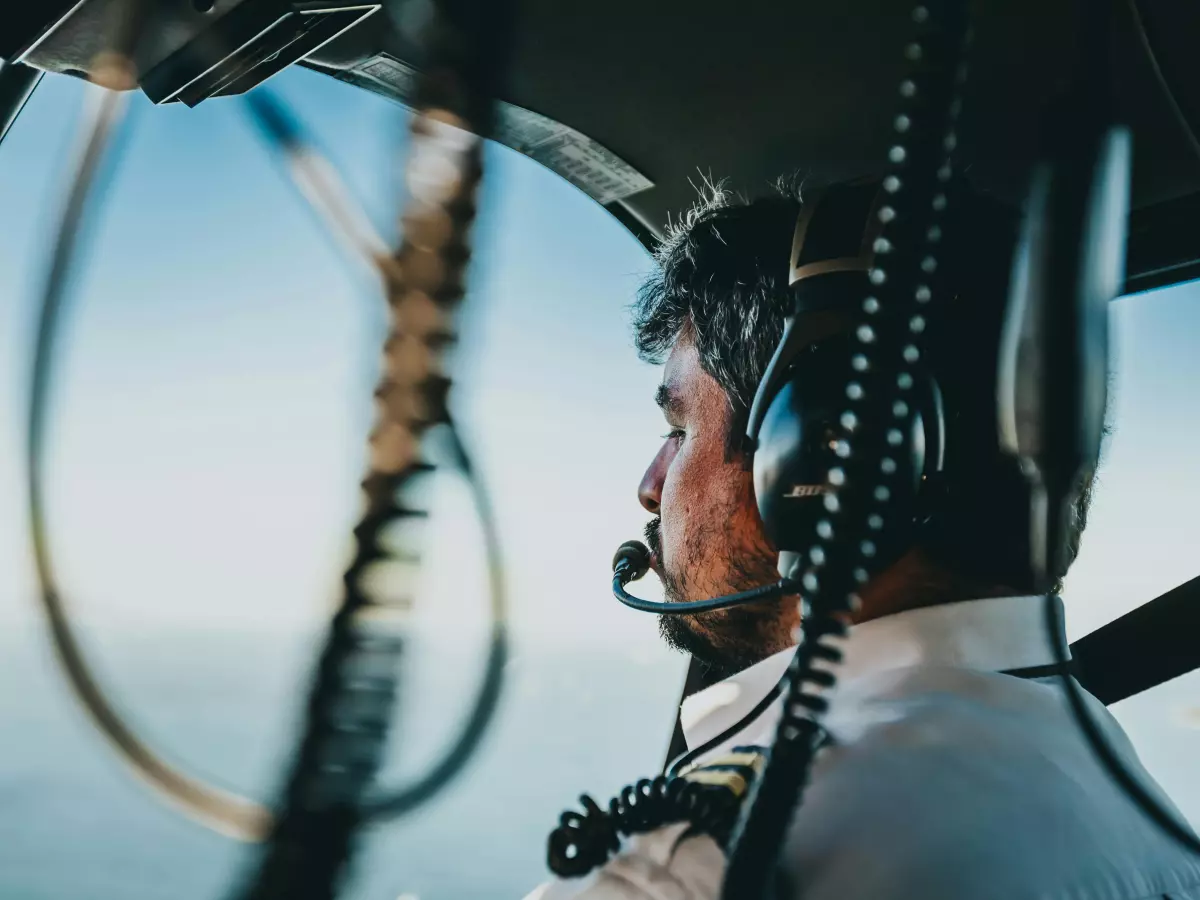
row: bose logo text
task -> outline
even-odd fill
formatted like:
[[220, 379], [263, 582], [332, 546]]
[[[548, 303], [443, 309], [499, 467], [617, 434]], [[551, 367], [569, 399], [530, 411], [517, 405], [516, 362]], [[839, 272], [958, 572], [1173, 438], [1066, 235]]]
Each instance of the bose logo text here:
[[822, 485], [804, 485], [798, 484], [792, 486], [790, 491], [783, 496], [790, 498], [798, 498], [818, 496], [826, 492], [826, 486]]

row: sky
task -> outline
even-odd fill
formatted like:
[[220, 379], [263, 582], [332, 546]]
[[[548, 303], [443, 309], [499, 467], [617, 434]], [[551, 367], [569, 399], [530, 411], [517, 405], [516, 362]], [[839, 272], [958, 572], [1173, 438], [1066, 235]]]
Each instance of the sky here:
[[[67, 598], [85, 626], [97, 632], [178, 629], [278, 632], [315, 627], [334, 603], [355, 515], [382, 319], [380, 299], [368, 274], [332, 244], [266, 151], [237, 100], [154, 108], [139, 95], [132, 104], [120, 167], [79, 267], [61, 344], [50, 431], [50, 533]], [[660, 374], [633, 355], [627, 308], [650, 263], [640, 245], [588, 197], [517, 153], [491, 148], [453, 405], [497, 508], [515, 629], [521, 640], [600, 649], [619, 664], [632, 653], [683, 669], [658, 646], [654, 618], [623, 609], [609, 595], [610, 559], [616, 544], [640, 534], [647, 515], [637, 506], [636, 487], [665, 430], [651, 397]], [[1089, 527], [1065, 592], [1071, 637], [1077, 637], [1200, 573], [1197, 452], [1200, 427], [1199, 283], [1119, 299], [1111, 307], [1115, 370], [1112, 425]], [[35, 627], [20, 455], [34, 299], [59, 203], [84, 86], [61, 77], [47, 78], [0, 149], [0, 629]], [[270, 83], [302, 115], [382, 232], [394, 233], [396, 145], [404, 114], [392, 103], [304, 70], [290, 70]], [[417, 608], [430, 635], [480, 634], [486, 603], [478, 531], [461, 485], [449, 474], [438, 482], [426, 588]], [[1118, 708], [1149, 764], [1200, 813], [1200, 780], [1187, 775], [1181, 760], [1198, 758], [1196, 679], [1188, 678]], [[638, 590], [655, 597], [650, 578]], [[677, 688], [655, 692], [659, 704]]]
[[[54, 550], [76, 609], [110, 620], [269, 628], [312, 620], [334, 599], [357, 506], [383, 306], [370, 274], [330, 241], [261, 144], [239, 101], [154, 109], [138, 95], [123, 137], [124, 155], [76, 280], [65, 328], [52, 412], [50, 517]], [[521, 631], [617, 641], [654, 639], [653, 620], [621, 609], [607, 592], [612, 549], [640, 532], [646, 516], [636, 503], [636, 487], [663, 430], [651, 397], [659, 374], [634, 358], [626, 310], [649, 259], [634, 239], [579, 191], [506, 148], [494, 147], [475, 245], [476, 255], [457, 366], [455, 408], [500, 516], [510, 586]], [[4, 496], [23, 497], [15, 453], [21, 435], [32, 300], [61, 191], [56, 176], [72, 150], [71, 128], [84, 88], [67, 80], [47, 79], [0, 152], [0, 296], [4, 312], [4, 374], [0, 405]], [[305, 119], [383, 233], [394, 233], [396, 144], [404, 113], [390, 102], [298, 69], [271, 83]], [[480, 594], [483, 583], [474, 522], [461, 485], [449, 474], [439, 481], [427, 611], [455, 607], [454, 594]], [[11, 577], [0, 589], [0, 620], [27, 613], [28, 567], [20, 502], [0, 510], [0, 558]]]

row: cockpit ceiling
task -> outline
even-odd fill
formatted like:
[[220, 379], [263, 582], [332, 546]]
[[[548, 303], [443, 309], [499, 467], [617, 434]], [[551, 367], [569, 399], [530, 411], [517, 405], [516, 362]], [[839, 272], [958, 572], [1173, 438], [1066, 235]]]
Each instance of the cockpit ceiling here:
[[[763, 192], [780, 176], [801, 175], [811, 183], [878, 172], [885, 156], [915, 0], [798, 0], [610, 0], [603, 4], [565, 3], [560, 0], [520, 0], [515, 61], [499, 138], [569, 178], [647, 239], [694, 201], [697, 184], [710, 177], [748, 194]], [[1061, 86], [1072, 63], [1075, 6], [1111, 2], [1115, 25], [1111, 49], [1113, 88], [1119, 112], [1135, 131], [1135, 163], [1129, 268], [1141, 287], [1200, 274], [1200, 147], [1181, 123], [1179, 111], [1200, 131], [1200, 3], [1177, 0], [972, 0], [975, 37], [959, 139], [959, 163], [979, 187], [1018, 203], [1038, 138], [1038, 121], [1045, 102]], [[396, 25], [419, 15], [421, 0], [396, 0], [395, 15], [374, 14], [311, 54], [302, 64], [405, 101], [419, 51]], [[57, 50], [32, 64], [63, 71], [73, 66], [68, 50], [86, 46], [86, 14], [111, 0], [84, 0]], [[1173, 109], [1135, 23], [1135, 1], [1179, 108]], [[250, 0], [216, 0], [218, 19]]]
[[[624, 199], [642, 220], [656, 230], [694, 198], [694, 185], [704, 177], [728, 178], [731, 187], [753, 193], [764, 191], [777, 176], [799, 173], [818, 180], [876, 172], [885, 156], [913, 3], [882, 0], [782, 3], [777, 0], [655, 0], [611, 0], [604, 4], [569, 4], [551, 0], [524, 0], [510, 101], [588, 135], [654, 185]], [[979, 3], [960, 143], [962, 160], [980, 186], [1016, 200], [1036, 145], [1038, 112], [1070, 66], [1072, 0], [984, 0]], [[1200, 192], [1200, 162], [1165, 97], [1138, 36], [1128, 0], [1113, 0], [1119, 35], [1112, 48], [1116, 101], [1135, 131], [1135, 209]], [[1200, 5], [1171, 0], [1139, 0], [1181, 107], [1200, 123], [1200, 57], [1193, 49], [1200, 34]], [[384, 50], [400, 60], [413, 61], [415, 51], [377, 18], [317, 52], [313, 62], [345, 70]]]

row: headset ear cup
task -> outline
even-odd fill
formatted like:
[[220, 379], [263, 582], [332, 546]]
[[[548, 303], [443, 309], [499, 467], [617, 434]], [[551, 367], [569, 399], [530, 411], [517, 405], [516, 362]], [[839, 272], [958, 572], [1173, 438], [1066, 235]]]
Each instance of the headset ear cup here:
[[834, 457], [829, 447], [836, 435], [832, 427], [835, 397], [830, 386], [824, 352], [810, 348], [799, 354], [773, 397], [769, 398], [762, 420], [753, 462], [754, 483], [757, 505], [768, 538], [777, 550], [806, 553], [815, 539], [817, 523], [825, 513], [824, 501], [828, 471]]
[[[846, 406], [839, 379], [829, 376], [844, 361], [849, 339], [834, 338], [796, 353], [773, 395], [761, 397], [763, 409], [753, 461], [754, 484], [758, 509], [768, 537], [777, 550], [806, 553], [817, 538], [817, 523], [827, 516], [828, 470], [839, 463], [839, 441], [843, 433], [837, 422]], [[929, 478], [942, 472], [945, 427], [940, 392], [932, 379], [922, 377], [913, 391], [916, 408], [908, 448], [912, 479], [905, 490], [893, 492], [893, 508], [904, 510], [904, 522], [892, 521], [885, 537], [888, 546], [900, 554], [912, 544], [913, 533], [908, 524], [928, 518], [921, 508], [926, 498]]]
[[940, 385], [929, 377], [929, 408], [940, 411], [930, 417], [925, 440], [932, 447], [939, 441], [945, 449], [940, 467], [932, 454], [917, 498], [914, 542], [937, 563], [974, 582], [1021, 589], [1012, 578], [1027, 542], [1029, 487], [1016, 460], [1000, 452], [996, 437], [980, 433], [977, 423], [977, 411], [967, 410], [969, 421], [962, 421], [963, 411], [956, 406], [948, 409], [942, 404]]

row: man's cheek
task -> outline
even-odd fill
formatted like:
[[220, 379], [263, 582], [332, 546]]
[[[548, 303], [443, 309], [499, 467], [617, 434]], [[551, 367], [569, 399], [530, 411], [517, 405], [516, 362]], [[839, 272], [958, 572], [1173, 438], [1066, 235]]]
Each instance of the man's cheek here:
[[686, 497], [682, 495], [674, 481], [668, 480], [664, 485], [661, 501], [660, 514], [661, 522], [660, 535], [664, 556], [672, 560], [682, 559], [682, 550], [686, 545], [686, 537], [689, 526], [689, 511]]
[[664, 534], [668, 529], [668, 523], [677, 518], [677, 514], [680, 508], [680, 470], [674, 463], [666, 472], [661, 491], [659, 512], [662, 520]]

